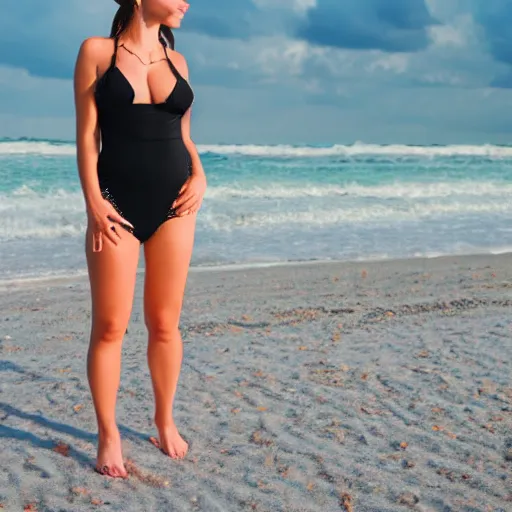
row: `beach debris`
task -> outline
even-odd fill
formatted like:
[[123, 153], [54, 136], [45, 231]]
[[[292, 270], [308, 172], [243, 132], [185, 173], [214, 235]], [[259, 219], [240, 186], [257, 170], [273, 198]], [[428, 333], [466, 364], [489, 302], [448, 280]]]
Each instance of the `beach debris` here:
[[[443, 467], [441, 467], [435, 472], [438, 474], [444, 477], [453, 482], [454, 481], [458, 478], [458, 475], [453, 471], [452, 471], [447, 468]], [[464, 473], [460, 475], [460, 479], [465, 480], [469, 480], [471, 477], [468, 473]]]
[[159, 488], [164, 488], [169, 486], [170, 482], [164, 477], [148, 472], [144, 472], [136, 465], [132, 459], [127, 458], [125, 462], [125, 466], [128, 474], [132, 475], [139, 480], [144, 483], [152, 487]]
[[344, 443], [345, 439], [345, 434], [342, 428], [340, 428], [341, 420], [337, 419], [338, 418], [333, 418], [330, 424], [323, 428], [322, 431], [328, 433], [332, 436], [334, 436], [335, 440], [339, 443]]
[[443, 432], [449, 437], [452, 439], [456, 439], [457, 437], [457, 435], [449, 431], [442, 426], [438, 425], [433, 425], [432, 428], [433, 431], [439, 432]]
[[9, 335], [5, 335], [4, 338], [4, 340], [10, 340], [13, 338]]
[[308, 491], [312, 491], [314, 489], [315, 485], [315, 483], [311, 481], [307, 484], [306, 488]]
[[276, 455], [274, 453], [270, 452], [266, 455], [265, 459], [265, 463], [264, 461], [265, 466], [269, 467], [273, 467], [275, 464], [276, 459]]
[[382, 415], [386, 414], [386, 412], [382, 410], [378, 409], [373, 409], [365, 406], [361, 406], [360, 409], [363, 412], [369, 415]]
[[423, 350], [417, 354], [417, 357], [423, 358], [427, 358], [431, 355], [430, 354], [427, 350]]
[[268, 408], [264, 406], [258, 406], [257, 409], [259, 411], [266, 411]]
[[415, 463], [407, 459], [403, 459], [402, 462], [402, 467], [405, 469], [407, 469], [415, 467]]
[[104, 504], [104, 503], [101, 499], [95, 498], [91, 498], [91, 504], [93, 505], [100, 506]]
[[86, 489], [82, 487], [72, 487], [71, 490], [72, 493], [76, 495], [80, 495], [84, 496], [90, 493], [89, 492], [87, 489]]
[[289, 474], [290, 468], [288, 465], [279, 463], [278, 465], [277, 463], [277, 471], [283, 478], [287, 478]]
[[396, 461], [400, 460], [402, 456], [400, 453], [392, 453], [390, 454], [383, 454], [379, 455], [379, 458], [384, 460], [388, 460], [388, 459]]
[[3, 347], [3, 351], [4, 350], [9, 353], [12, 352], [18, 352], [23, 350], [23, 348], [18, 346], [8, 345], [7, 345]]
[[308, 350], [308, 346], [306, 346], [302, 345], [304, 346], [299, 346], [298, 349], [299, 350], [301, 351]]
[[352, 497], [349, 493], [345, 492], [342, 492], [340, 496], [340, 505], [344, 508], [345, 512], [352, 512], [354, 511], [353, 506], [353, 501]]
[[243, 319], [241, 320], [248, 321], [252, 321], [253, 319], [250, 315], [246, 314], [243, 314], [241, 318]]
[[489, 423], [481, 426], [481, 427], [485, 429], [489, 432], [493, 434], [495, 433], [495, 430], [494, 425], [493, 425]]
[[512, 438], [510, 438], [505, 441], [505, 450], [504, 457], [506, 461], [511, 462], [512, 462]]
[[254, 371], [252, 375], [256, 377], [264, 377], [265, 375], [263, 371], [261, 370], [257, 370], [255, 373]]
[[73, 410], [77, 413], [83, 408], [83, 404], [75, 404], [77, 405], [73, 406]]
[[24, 512], [37, 512], [37, 508], [35, 503], [30, 503], [24, 506]]
[[408, 443], [406, 442], [401, 442], [400, 445], [399, 445], [402, 450], [406, 450], [408, 446]]
[[341, 334], [340, 332], [336, 332], [332, 335], [331, 340], [333, 342], [339, 342], [341, 339]]
[[410, 492], [406, 492], [399, 495], [398, 499], [398, 503], [401, 504], [409, 506], [413, 506], [417, 504], [420, 500], [418, 496]]
[[258, 445], [263, 446], [270, 446], [274, 444], [273, 440], [268, 438], [262, 437], [262, 434], [261, 430], [257, 430], [251, 434], [250, 441]]
[[69, 445], [61, 441], [59, 441], [53, 448], [52, 450], [64, 456], [68, 457], [69, 455], [69, 449], [70, 449]]

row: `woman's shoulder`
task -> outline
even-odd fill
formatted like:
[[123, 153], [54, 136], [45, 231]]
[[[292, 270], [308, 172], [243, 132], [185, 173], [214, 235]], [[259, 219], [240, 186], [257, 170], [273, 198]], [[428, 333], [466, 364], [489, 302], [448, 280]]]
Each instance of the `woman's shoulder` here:
[[97, 64], [103, 61], [107, 56], [109, 57], [112, 53], [114, 44], [112, 38], [93, 36], [95, 37], [90, 37], [82, 41], [79, 52], [79, 58], [91, 61]]
[[186, 78], [188, 75], [188, 67], [187, 62], [184, 56], [180, 53], [175, 50], [168, 49], [168, 54], [170, 59], [171, 58], [174, 65], [177, 69], [180, 74]]

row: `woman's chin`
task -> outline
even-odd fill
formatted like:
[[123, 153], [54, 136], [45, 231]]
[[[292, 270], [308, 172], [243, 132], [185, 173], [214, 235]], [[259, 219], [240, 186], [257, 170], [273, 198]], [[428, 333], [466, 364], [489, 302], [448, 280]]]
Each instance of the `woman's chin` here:
[[171, 28], [172, 29], [177, 29], [181, 27], [182, 18], [180, 18], [176, 16], [170, 16], [165, 24]]

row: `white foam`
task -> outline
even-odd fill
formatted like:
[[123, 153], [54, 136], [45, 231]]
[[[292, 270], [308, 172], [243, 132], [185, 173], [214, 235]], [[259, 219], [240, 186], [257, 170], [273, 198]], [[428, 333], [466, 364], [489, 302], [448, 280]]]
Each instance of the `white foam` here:
[[222, 155], [244, 155], [258, 157], [351, 157], [368, 155], [397, 157], [402, 156], [433, 157], [472, 156], [494, 158], [512, 158], [512, 147], [489, 145], [476, 146], [468, 145], [427, 146], [389, 145], [366, 144], [359, 142], [352, 145], [335, 145], [327, 147], [310, 147], [306, 146], [300, 147], [288, 145], [265, 146], [261, 145], [203, 145], [199, 146], [201, 153], [207, 152]]
[[[510, 186], [491, 184], [468, 183], [462, 186], [458, 184], [442, 184], [426, 186], [419, 184], [404, 184], [379, 187], [366, 187], [356, 186], [325, 191], [320, 186], [314, 190], [304, 188], [271, 190], [253, 189], [238, 192], [244, 197], [257, 197], [268, 194], [272, 197], [298, 197], [310, 195], [321, 197], [345, 193], [368, 198], [344, 203], [343, 199], [311, 203], [307, 201], [291, 202], [286, 209], [257, 211], [243, 203], [232, 203], [227, 214], [224, 204], [206, 203], [198, 218], [200, 228], [223, 231], [247, 227], [267, 227], [291, 225], [301, 225], [305, 227], [325, 227], [342, 223], [346, 224], [366, 222], [398, 222], [440, 216], [453, 217], [475, 214], [503, 214], [512, 215], [512, 201], [499, 199], [510, 196], [512, 191]], [[76, 236], [85, 232], [86, 212], [82, 192], [57, 189], [43, 195], [25, 185], [8, 195], [0, 195], [0, 240], [36, 238], [54, 238], [64, 236]], [[210, 196], [220, 198], [230, 204], [228, 194], [235, 190], [218, 187], [210, 191]], [[404, 199], [397, 202], [371, 201], [371, 197]], [[444, 196], [455, 196], [445, 201]]]
[[[324, 147], [281, 145], [221, 145], [215, 144], [211, 145], [199, 144], [198, 149], [201, 154], [210, 153], [221, 155], [241, 155], [257, 157], [352, 157], [368, 155], [395, 157], [405, 156], [426, 157], [442, 157], [465, 156], [482, 157], [504, 159], [512, 158], [512, 147], [487, 144], [483, 145], [412, 146], [398, 144], [388, 145], [367, 144], [360, 142], [350, 145], [335, 145]], [[28, 154], [74, 156], [76, 152], [75, 144], [71, 142], [65, 143], [46, 141], [12, 141], [0, 141], [0, 154], [7, 155]]]
[[437, 216], [447, 216], [451, 217], [472, 214], [503, 214], [512, 215], [512, 204], [503, 202], [488, 203], [466, 202], [440, 203], [413, 203], [397, 207], [381, 205], [372, 205], [356, 207], [322, 209], [316, 208], [304, 211], [283, 211], [259, 213], [248, 213], [231, 216], [221, 213], [213, 213], [209, 211], [202, 216], [205, 227], [220, 231], [230, 231], [235, 228], [258, 227], [262, 228], [295, 225], [320, 228], [340, 224], [352, 224], [369, 222], [376, 223], [388, 223], [419, 220]]
[[24, 185], [9, 195], [0, 195], [0, 240], [6, 240], [36, 238], [54, 238], [64, 236], [75, 236], [85, 231], [86, 216], [84, 199], [81, 191], [73, 192], [58, 189], [46, 194], [40, 194]]
[[343, 186], [330, 185], [280, 186], [262, 186], [240, 187], [212, 186], [208, 187], [205, 197], [218, 200], [226, 200], [240, 198], [284, 199], [288, 198], [315, 197], [319, 198], [328, 197], [346, 196], [388, 199], [395, 198], [427, 198], [461, 196], [477, 196], [510, 197], [512, 193], [512, 184], [507, 184], [495, 182], [461, 181], [457, 182], [430, 183], [413, 182], [407, 183], [395, 183], [387, 185], [373, 186], [365, 186], [354, 184]]
[[31, 142], [27, 141], [4, 141], [0, 143], [0, 155], [23, 155], [27, 154], [48, 155], [48, 156], [55, 155], [71, 156], [76, 154], [76, 149], [74, 144], [70, 143], [55, 143], [43, 141], [35, 141]]

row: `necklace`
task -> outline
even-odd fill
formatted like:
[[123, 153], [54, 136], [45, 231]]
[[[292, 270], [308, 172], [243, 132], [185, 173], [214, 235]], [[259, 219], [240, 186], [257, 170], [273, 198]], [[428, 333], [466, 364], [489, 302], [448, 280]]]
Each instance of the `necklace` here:
[[166, 60], [166, 58], [162, 58], [157, 60], [150, 60], [150, 62], [148, 63], [144, 62], [138, 55], [129, 49], [123, 44], [125, 43], [122, 43], [118, 46], [122, 47], [128, 52], [136, 57], [143, 65], [147, 66], [160, 61]]

